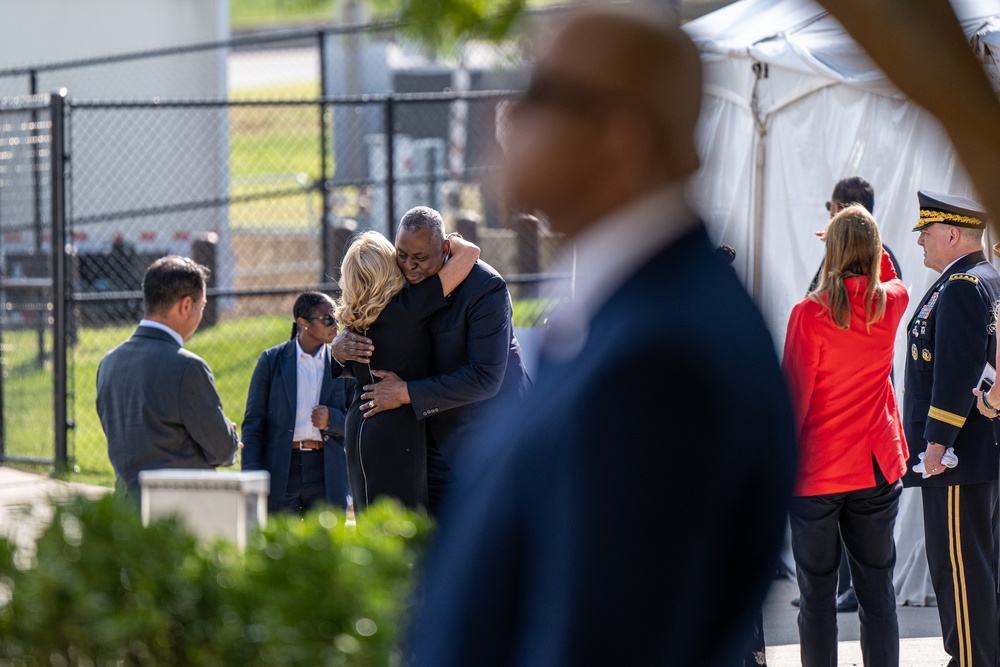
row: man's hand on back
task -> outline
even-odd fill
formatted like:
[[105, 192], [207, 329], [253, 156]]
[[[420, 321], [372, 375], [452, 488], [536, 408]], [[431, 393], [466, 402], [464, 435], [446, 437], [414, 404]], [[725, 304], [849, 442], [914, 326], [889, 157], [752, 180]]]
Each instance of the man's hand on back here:
[[338, 334], [331, 343], [331, 353], [334, 359], [343, 364], [349, 361], [368, 364], [374, 349], [372, 340], [345, 329]]
[[407, 383], [394, 373], [390, 371], [372, 370], [372, 375], [382, 380], [374, 384], [364, 385], [362, 399], [369, 401], [361, 405], [361, 409], [366, 411], [363, 416], [368, 418], [380, 412], [395, 409], [411, 402], [407, 387]]

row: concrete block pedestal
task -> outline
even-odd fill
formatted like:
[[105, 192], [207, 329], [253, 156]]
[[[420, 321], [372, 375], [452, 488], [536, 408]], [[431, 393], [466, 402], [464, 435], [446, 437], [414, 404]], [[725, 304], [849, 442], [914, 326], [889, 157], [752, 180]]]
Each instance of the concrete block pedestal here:
[[267, 519], [267, 498], [269, 487], [269, 474], [265, 471], [237, 472], [222, 472], [211, 470], [167, 469], [140, 472], [139, 478], [141, 493], [141, 514], [144, 525], [157, 518], [177, 515], [198, 538], [205, 540], [220, 538], [231, 540], [240, 550], [245, 548], [248, 535], [254, 527], [263, 525]]

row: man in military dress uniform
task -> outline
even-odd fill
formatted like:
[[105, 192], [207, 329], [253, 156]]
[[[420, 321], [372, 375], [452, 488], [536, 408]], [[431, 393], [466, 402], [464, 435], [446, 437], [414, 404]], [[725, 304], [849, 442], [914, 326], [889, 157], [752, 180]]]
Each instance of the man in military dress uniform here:
[[[995, 337], [991, 332], [993, 306], [1000, 295], [1000, 274], [985, 258], [982, 244], [987, 215], [978, 204], [966, 198], [920, 191], [919, 200], [918, 244], [924, 249], [924, 265], [942, 274], [920, 301], [908, 328], [904, 405], [904, 421], [911, 457], [903, 485], [922, 488], [926, 551], [941, 623], [944, 645], [951, 658], [948, 667], [994, 667], [997, 663], [998, 620], [994, 528], [998, 495], [998, 455], [992, 422], [978, 412], [973, 392], [988, 361], [995, 359]], [[923, 452], [924, 474], [912, 471]], [[952, 447], [957, 463], [946, 452]]]

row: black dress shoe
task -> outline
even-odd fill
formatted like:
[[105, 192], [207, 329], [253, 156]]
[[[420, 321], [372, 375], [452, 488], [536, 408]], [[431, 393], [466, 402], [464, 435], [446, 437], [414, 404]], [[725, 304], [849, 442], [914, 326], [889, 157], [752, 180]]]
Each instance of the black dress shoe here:
[[859, 607], [858, 601], [853, 587], [850, 587], [837, 597], [837, 612], [850, 612], [857, 611]]

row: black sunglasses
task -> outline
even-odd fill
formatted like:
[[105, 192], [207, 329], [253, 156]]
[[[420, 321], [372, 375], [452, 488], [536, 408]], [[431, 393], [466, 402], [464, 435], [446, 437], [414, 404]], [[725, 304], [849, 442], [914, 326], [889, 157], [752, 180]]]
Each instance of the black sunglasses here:
[[523, 108], [549, 107], [563, 111], [583, 115], [599, 113], [615, 103], [620, 95], [566, 78], [547, 75], [535, 76], [519, 100], [517, 106]]
[[331, 327], [337, 324], [337, 321], [335, 317], [329, 314], [321, 315], [323, 316], [307, 318], [308, 321], [321, 320], [326, 327]]

